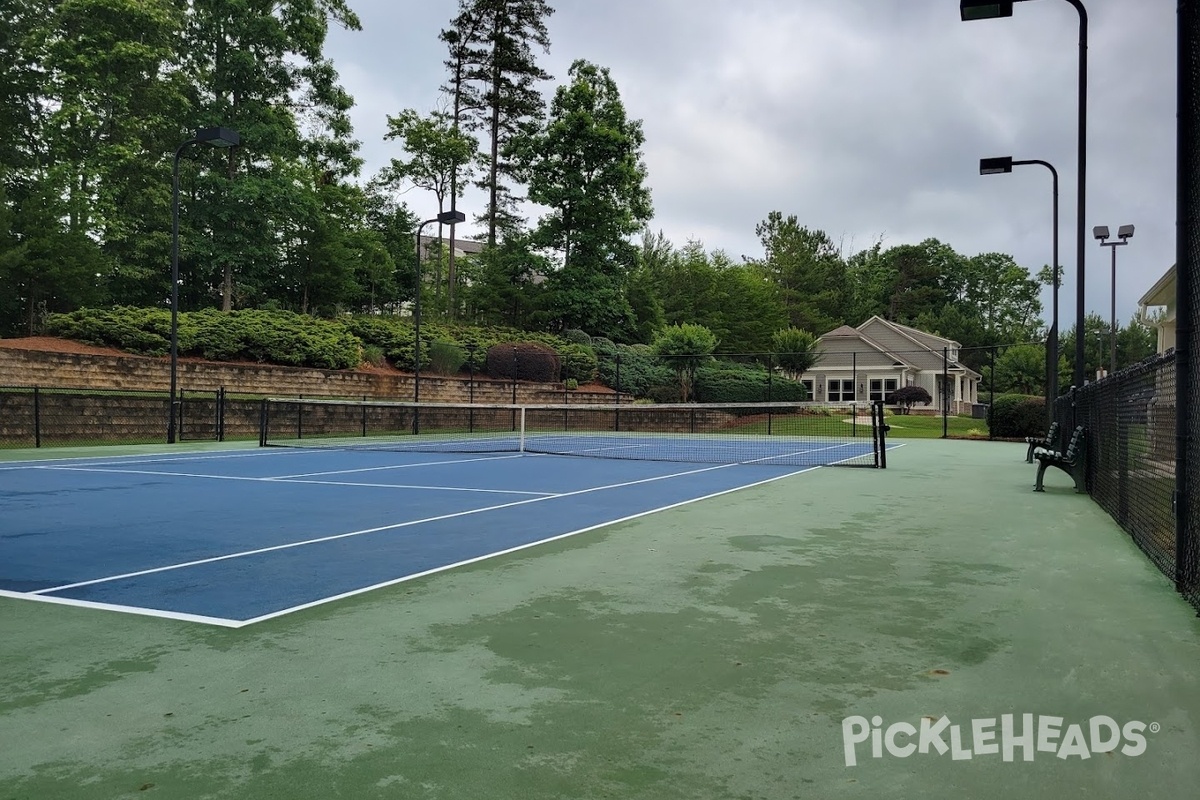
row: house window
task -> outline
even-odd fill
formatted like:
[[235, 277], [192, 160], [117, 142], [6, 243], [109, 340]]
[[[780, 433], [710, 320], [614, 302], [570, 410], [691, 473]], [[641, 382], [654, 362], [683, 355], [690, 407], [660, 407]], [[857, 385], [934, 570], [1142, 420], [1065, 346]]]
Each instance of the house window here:
[[875, 401], [881, 401], [885, 400], [887, 396], [898, 389], [898, 379], [894, 378], [889, 378], [885, 379], [870, 379], [870, 400]]
[[828, 402], [851, 402], [855, 400], [855, 389], [853, 380], [849, 379], [831, 379], [828, 383]]
[[801, 381], [801, 383], [804, 387], [806, 391], [806, 400], [812, 401], [815, 397], [815, 388], [813, 379], [806, 379]]

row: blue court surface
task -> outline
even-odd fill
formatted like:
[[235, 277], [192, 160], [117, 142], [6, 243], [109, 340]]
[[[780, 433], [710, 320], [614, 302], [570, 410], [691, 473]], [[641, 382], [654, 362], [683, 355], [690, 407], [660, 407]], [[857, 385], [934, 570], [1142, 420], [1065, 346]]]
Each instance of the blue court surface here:
[[271, 449], [21, 462], [0, 465], [0, 595], [237, 627], [691, 502], [816, 469], [768, 464], [702, 464], [519, 454], [406, 453]]

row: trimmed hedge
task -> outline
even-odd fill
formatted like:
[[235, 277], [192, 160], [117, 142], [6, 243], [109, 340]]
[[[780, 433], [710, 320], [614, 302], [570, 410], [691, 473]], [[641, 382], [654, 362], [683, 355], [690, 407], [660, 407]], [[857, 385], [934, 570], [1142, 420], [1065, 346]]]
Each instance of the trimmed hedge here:
[[1005, 394], [996, 396], [989, 409], [989, 426], [993, 435], [999, 438], [1019, 438], [1044, 435], [1047, 425], [1047, 417], [1044, 397], [1010, 394]]
[[[178, 316], [178, 348], [180, 355], [223, 361], [249, 361], [329, 369], [345, 369], [357, 366], [362, 361], [362, 342], [339, 323], [283, 311], [242, 310], [226, 313], [211, 309], [193, 312], [181, 312]], [[54, 314], [48, 318], [44, 330], [48, 334], [141, 354], [159, 356], [168, 354], [170, 347], [170, 314], [169, 310], [118, 307], [111, 309], [83, 309], [67, 314]]]
[[558, 354], [561, 362], [562, 376], [563, 381], [574, 380], [577, 384], [587, 384], [597, 379], [597, 357], [592, 347], [579, 344], [568, 344], [558, 350]]
[[805, 388], [801, 383], [775, 375], [769, 375], [766, 369], [760, 366], [718, 361], [699, 367], [696, 372], [694, 391], [696, 401], [704, 403], [744, 403], [778, 401], [783, 402], [808, 400]]

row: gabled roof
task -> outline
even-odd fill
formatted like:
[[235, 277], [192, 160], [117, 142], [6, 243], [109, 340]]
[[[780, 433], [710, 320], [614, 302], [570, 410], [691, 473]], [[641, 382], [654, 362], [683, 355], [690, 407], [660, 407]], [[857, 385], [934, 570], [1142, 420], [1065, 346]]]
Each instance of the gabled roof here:
[[915, 369], [920, 369], [918, 366], [890, 351], [883, 345], [865, 334], [860, 330], [847, 325], [842, 326], [819, 337], [818, 341], [833, 338], [853, 338], [862, 342], [866, 345], [892, 359], [896, 364]]
[[1169, 301], [1174, 299], [1176, 275], [1176, 265], [1172, 265], [1167, 271], [1146, 293], [1139, 301], [1140, 307], [1163, 306], [1169, 305]]
[[[919, 370], [923, 370], [920, 366], [890, 350], [863, 332], [862, 330], [876, 320], [915, 344], [919, 350], [925, 351], [941, 360], [943, 348], [957, 350], [962, 347], [958, 342], [913, 328], [889, 321], [874, 315], [856, 328], [844, 325], [819, 337], [819, 340], [830, 338], [849, 338], [856, 337], [871, 348], [892, 358], [896, 364]], [[982, 378], [981, 374], [976, 372], [960, 362], [956, 362], [951, 369], [961, 371], [976, 378]]]
[[878, 315], [874, 315], [859, 326], [860, 329], [865, 328], [873, 321], [877, 321], [918, 344], [924, 348], [936, 352], [943, 347], [960, 348], [961, 344], [953, 340], [884, 319]]

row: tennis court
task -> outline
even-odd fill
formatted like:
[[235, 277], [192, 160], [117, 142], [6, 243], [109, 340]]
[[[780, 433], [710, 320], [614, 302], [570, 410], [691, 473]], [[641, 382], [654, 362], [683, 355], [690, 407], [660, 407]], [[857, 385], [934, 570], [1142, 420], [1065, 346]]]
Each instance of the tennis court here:
[[[469, 435], [436, 427], [440, 408], [422, 407], [426, 425], [421, 435], [411, 435], [412, 417], [382, 433], [350, 440], [329, 418], [350, 419], [357, 429], [368, 407], [364, 404], [308, 403], [303, 406], [309, 438], [287, 438], [283, 447], [188, 454], [11, 462], [0, 467], [0, 544], [0, 594], [14, 598], [91, 607], [237, 627], [701, 500], [794, 476], [827, 465], [872, 461], [881, 443], [870, 435], [838, 439], [788, 435], [595, 431], [526, 431], [524, 411], [514, 434], [515, 408], [493, 409], [507, 429], [475, 428], [474, 415], [486, 418], [488, 409], [472, 406]], [[299, 405], [291, 401], [282, 416], [294, 425]], [[371, 414], [396, 410], [384, 404], [370, 404]], [[626, 426], [639, 414], [625, 409]]]
[[[226, 446], [163, 454], [164, 446], [71, 453], [78, 458], [0, 463], [5, 518], [0, 533], [5, 580], [13, 580], [21, 552], [19, 594], [41, 593], [141, 605], [139, 615], [0, 596], [0, 797], [74, 800], [236, 798], [631, 798], [646, 800], [835, 798], [1187, 797], [1200, 779], [1195, 753], [1200, 745], [1200, 621], [1104, 511], [1057, 473], [1037, 495], [1022, 444], [915, 440], [892, 452], [887, 470], [654, 462], [522, 454], [433, 455]], [[1000, 753], [873, 755], [870, 740], [857, 745], [857, 764], [846, 764], [846, 718], [912, 723], [943, 718], [960, 727], [963, 748], [975, 751], [973, 722], [1007, 715], [1062, 719], [1061, 731], [1099, 716], [1149, 725], [1141, 755], [1113, 751], [1065, 758], [1041, 750], [1009, 760]], [[629, 520], [331, 602], [322, 601], [419, 568], [361, 576], [402, 562], [409, 543], [424, 553], [455, 543], [443, 563], [471, 557], [458, 540], [479, 537], [489, 552], [631, 516]], [[521, 505], [286, 549], [46, 593], [45, 588], [504, 504]], [[227, 621], [216, 626], [146, 615], [158, 608], [191, 608]], [[301, 604], [319, 578], [318, 605], [237, 628], [227, 626]]]

